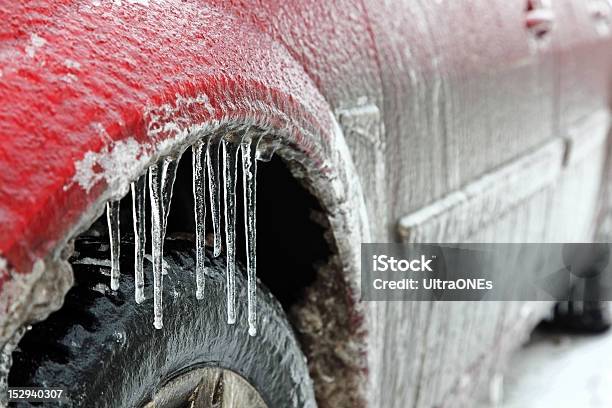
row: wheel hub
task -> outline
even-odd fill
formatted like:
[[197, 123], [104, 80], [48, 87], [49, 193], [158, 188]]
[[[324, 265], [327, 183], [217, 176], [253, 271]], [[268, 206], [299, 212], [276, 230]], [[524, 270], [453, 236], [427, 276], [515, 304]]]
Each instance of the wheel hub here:
[[268, 408], [258, 391], [245, 379], [233, 371], [218, 367], [204, 367], [187, 372], [175, 378], [166, 384], [155, 394], [153, 399], [145, 405], [145, 408], [227, 408], [240, 408], [244, 407], [257, 408]]

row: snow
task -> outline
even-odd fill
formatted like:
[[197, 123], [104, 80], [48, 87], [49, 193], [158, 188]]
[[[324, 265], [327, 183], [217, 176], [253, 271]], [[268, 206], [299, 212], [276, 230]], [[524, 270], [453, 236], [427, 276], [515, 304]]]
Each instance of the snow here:
[[612, 406], [612, 395], [610, 388], [612, 377], [612, 333], [596, 336], [582, 336], [536, 330], [527, 344], [515, 352], [509, 364], [508, 371], [504, 373], [503, 392], [501, 396], [499, 408], [571, 408], [575, 407], [588, 408], [602, 408]]
[[32, 33], [30, 37], [30, 44], [26, 46], [25, 50], [27, 55], [31, 58], [33, 58], [34, 57], [37, 50], [46, 44], [46, 40], [35, 33]]
[[94, 265], [106, 267], [111, 267], [112, 265], [111, 260], [107, 259], [96, 259], [88, 257], [83, 258], [75, 260], [73, 263], [77, 264]]
[[128, 3], [133, 4], [137, 4], [145, 6], [149, 6], [149, 0], [127, 0]]
[[[104, 148], [98, 152], [91, 151], [86, 153], [83, 158], [75, 163], [75, 174], [72, 181], [75, 182], [88, 193], [94, 185], [104, 179], [114, 193], [114, 198], [119, 199], [128, 192], [129, 184], [125, 180], [133, 180], [137, 178], [149, 159], [144, 153], [140, 144], [133, 137], [128, 139], [116, 142], [109, 148]], [[100, 131], [105, 133], [103, 126]]]
[[81, 64], [78, 62], [74, 60], [70, 59], [65, 59], [64, 61], [64, 65], [68, 68], [75, 69], [79, 69], [81, 68]]

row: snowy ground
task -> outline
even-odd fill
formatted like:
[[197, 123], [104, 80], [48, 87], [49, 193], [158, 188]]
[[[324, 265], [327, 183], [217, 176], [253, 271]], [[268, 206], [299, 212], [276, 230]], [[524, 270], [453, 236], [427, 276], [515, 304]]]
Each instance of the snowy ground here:
[[504, 380], [504, 404], [499, 408], [612, 408], [612, 331], [600, 336], [571, 336], [563, 334], [553, 334], [536, 331], [528, 344], [516, 352]]

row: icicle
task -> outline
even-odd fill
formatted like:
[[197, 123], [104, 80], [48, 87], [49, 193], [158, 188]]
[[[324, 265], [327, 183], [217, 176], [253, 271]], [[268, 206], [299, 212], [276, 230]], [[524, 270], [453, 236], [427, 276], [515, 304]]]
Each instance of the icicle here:
[[211, 215], [213, 227], [214, 240], [213, 247], [213, 256], [216, 257], [220, 255], [221, 251], [220, 209], [219, 181], [220, 177], [219, 170], [219, 149], [221, 142], [221, 137], [215, 136], [209, 141], [207, 152], [207, 162], [210, 200], [211, 208]]
[[141, 304], [144, 300], [144, 274], [143, 265], [146, 240], [145, 204], [146, 182], [146, 175], [142, 175], [137, 181], [131, 183], [133, 211], [133, 223], [135, 242], [134, 267], [135, 273], [135, 301]]
[[269, 162], [272, 158], [277, 149], [280, 147], [280, 139], [268, 136], [260, 136], [256, 151], [256, 159], [265, 162]]
[[175, 181], [178, 168], [179, 161], [181, 156], [176, 157], [168, 157], [163, 160], [165, 166], [163, 184], [163, 199], [164, 221], [163, 227], [164, 235], [166, 230], [167, 224], [167, 220], [169, 215], [170, 209], [170, 205], [172, 197], [173, 191], [173, 186]]
[[119, 287], [120, 265], [120, 226], [119, 213], [120, 209], [119, 205], [119, 201], [111, 201], [107, 203], [107, 218], [110, 241], [111, 257], [111, 280], [110, 285], [112, 290], [117, 290]]
[[236, 320], [235, 300], [236, 296], [235, 277], [235, 198], [236, 176], [236, 162], [239, 145], [230, 140], [222, 139], [223, 153], [224, 194], [225, 204], [225, 228], [226, 250], [226, 257], [227, 265], [226, 270], [227, 290], [227, 312], [228, 324], [234, 324]]
[[151, 199], [152, 219], [152, 245], [153, 267], [154, 289], [154, 327], [160, 330], [163, 326], [162, 292], [163, 290], [163, 247], [167, 218], [169, 212], [172, 194], [172, 190], [176, 174], [178, 159], [169, 157], [162, 160], [161, 162], [150, 167], [149, 172], [149, 187]]
[[149, 183], [150, 197], [152, 216], [152, 246], [153, 268], [154, 292], [154, 326], [158, 329], [162, 329], [162, 279], [163, 235], [162, 231], [163, 227], [163, 213], [161, 180], [163, 177], [163, 164], [152, 165], [149, 170]]
[[249, 335], [255, 336], [257, 332], [256, 317], [257, 317], [256, 304], [256, 185], [257, 163], [256, 157], [257, 145], [260, 139], [260, 135], [253, 138], [246, 138], [241, 144], [243, 171], [244, 213], [244, 217], [246, 237], [247, 267], [247, 287], [248, 317]]
[[[162, 202], [163, 206], [163, 237], [165, 237], [167, 226], [167, 222], [170, 211], [170, 207], [173, 191], [173, 185], [175, 181], [180, 156], [177, 157], [168, 157], [164, 158], [165, 167], [163, 184], [162, 188], [164, 193]], [[163, 255], [162, 257], [162, 274], [167, 276], [167, 268], [163, 267]]]
[[204, 299], [204, 287], [205, 283], [204, 276], [205, 243], [206, 241], [205, 228], [206, 210], [205, 191], [206, 151], [204, 141], [200, 140], [193, 147], [193, 159], [192, 163], [193, 167], [193, 189], [195, 212], [196, 238], [196, 299]]

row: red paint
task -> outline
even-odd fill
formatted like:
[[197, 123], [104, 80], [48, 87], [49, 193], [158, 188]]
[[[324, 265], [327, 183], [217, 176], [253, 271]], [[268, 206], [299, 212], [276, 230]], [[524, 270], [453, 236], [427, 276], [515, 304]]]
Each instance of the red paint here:
[[[408, 174], [402, 163], [413, 161], [411, 143], [423, 146], [439, 132], [440, 125], [431, 122], [425, 112], [440, 78], [448, 89], [442, 89], [448, 99], [495, 101], [496, 133], [479, 124], [479, 104], [463, 103], [444, 123], [457, 125], [463, 134], [482, 135], [500, 162], [520, 153], [505, 149], [503, 143], [529, 131], [546, 139], [560, 124], [551, 122], [553, 108], [559, 111], [560, 123], [597, 108], [608, 98], [604, 82], [612, 65], [600, 50], [610, 48], [581, 17], [588, 14], [582, 2], [558, 2], [553, 6], [557, 20], [550, 54], [532, 55], [525, 26], [537, 23], [542, 18], [525, 19], [525, 3], [480, 1], [472, 2], [393, 2], [384, 7], [374, 0], [303, 1], [209, 0], [150, 0], [148, 7], [122, 0], [120, 6], [109, 0], [37, 0], [28, 1], [0, 0], [0, 254], [17, 273], [28, 273], [35, 259], [44, 258], [75, 225], [85, 210], [106, 190], [103, 181], [87, 192], [73, 181], [76, 163], [88, 152], [110, 147], [115, 142], [132, 136], [152, 152], [169, 133], [148, 137], [146, 110], [167, 103], [174, 104], [177, 92], [183, 96], [208, 94], [214, 111], [183, 112], [187, 125], [211, 120], [258, 121], [289, 128], [293, 142], [321, 166], [332, 145], [331, 112], [364, 99], [380, 108], [389, 158], [404, 154], [393, 174]], [[414, 195], [403, 177], [387, 180], [390, 197]], [[571, 59], [576, 51], [597, 59], [579, 58], [571, 70], [559, 68], [555, 61]], [[409, 199], [390, 202], [392, 218], [409, 208]], [[7, 269], [0, 271], [0, 285], [8, 279]], [[530, 117], [520, 113], [538, 112]], [[430, 170], [423, 164], [423, 175]], [[542, 141], [534, 137], [533, 146]]]
[[[227, 13], [193, 2], [152, 2], [148, 7], [130, 4], [94, 6], [92, 2], [43, 2], [24, 5], [10, 2], [0, 5], [2, 26], [0, 97], [3, 106], [0, 115], [0, 253], [17, 272], [27, 273], [36, 259], [43, 258], [78, 221], [80, 216], [105, 188], [105, 183], [99, 183], [88, 193], [72, 180], [75, 173], [75, 163], [89, 151], [98, 151], [116, 141], [132, 136], [153, 151], [157, 142], [170, 135], [163, 133], [152, 139], [147, 134], [145, 112], [147, 108], [174, 101], [177, 92], [184, 96], [207, 94], [215, 110], [186, 113], [193, 124], [213, 119], [259, 120], [292, 127], [297, 138], [297, 127], [306, 127], [322, 137], [331, 129], [327, 105], [314, 88], [302, 69], [285, 50], [251, 25]], [[256, 112], [244, 102], [260, 101], [271, 107], [270, 112]], [[101, 125], [108, 135], [102, 135], [97, 129]], [[2, 283], [8, 278], [7, 271], [3, 271]], [[294, 122], [286, 124], [285, 114]]]

